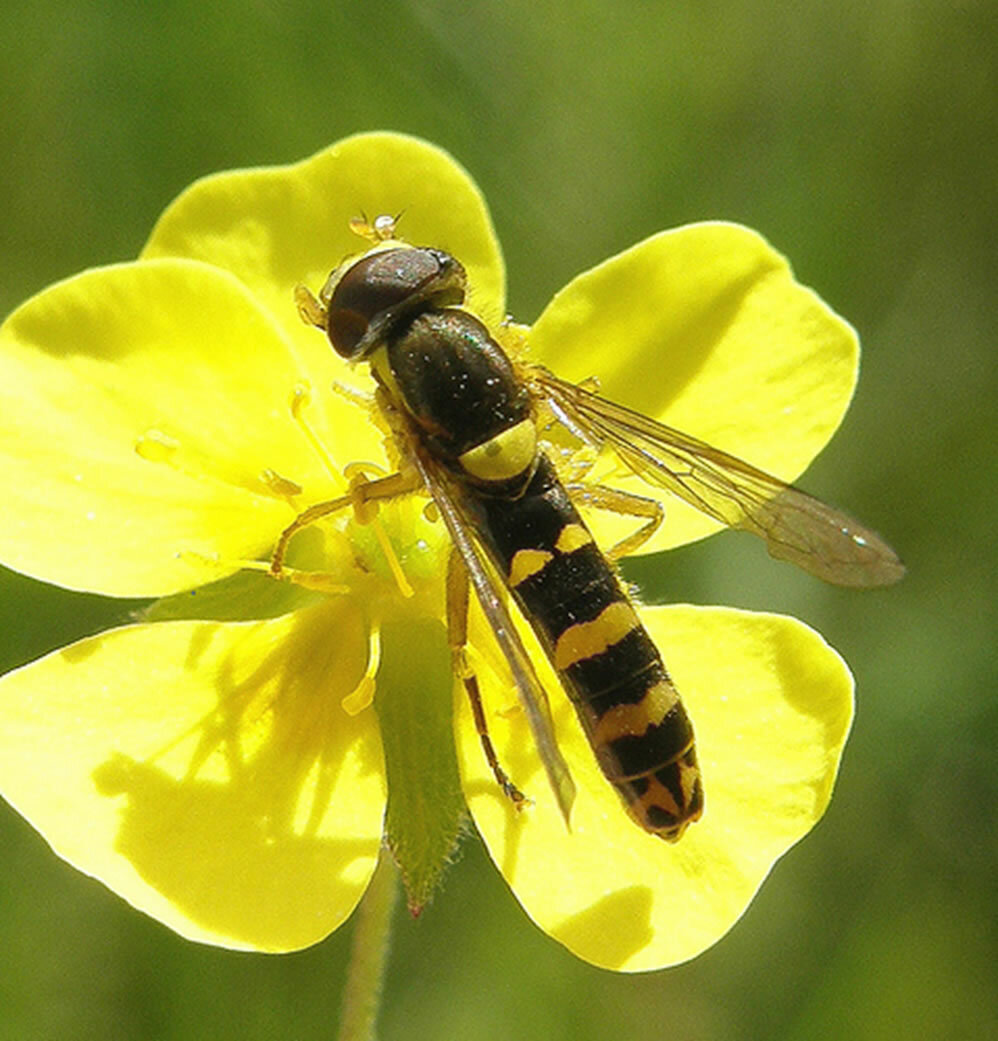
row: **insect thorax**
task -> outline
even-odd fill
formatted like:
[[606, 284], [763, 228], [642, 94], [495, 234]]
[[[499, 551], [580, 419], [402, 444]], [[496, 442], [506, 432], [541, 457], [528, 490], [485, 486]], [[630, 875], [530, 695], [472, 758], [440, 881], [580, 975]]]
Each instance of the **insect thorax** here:
[[[386, 338], [380, 357], [372, 358], [375, 374], [418, 429], [421, 442], [443, 463], [470, 476], [462, 456], [483, 445], [483, 465], [488, 454], [498, 457], [511, 436], [516, 438], [516, 457], [530, 464], [535, 453], [530, 391], [518, 380], [509, 359], [481, 321], [462, 309], [428, 309], [397, 324]], [[517, 473], [526, 467], [513, 465]]]

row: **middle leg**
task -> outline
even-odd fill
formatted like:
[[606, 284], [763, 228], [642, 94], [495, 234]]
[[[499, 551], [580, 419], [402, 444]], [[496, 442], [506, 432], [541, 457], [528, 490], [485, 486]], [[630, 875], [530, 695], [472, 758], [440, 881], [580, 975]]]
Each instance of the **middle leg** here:
[[512, 782], [499, 763], [488, 729], [487, 719], [483, 708], [477, 676], [467, 657], [467, 631], [469, 600], [469, 583], [466, 569], [457, 551], [452, 549], [448, 564], [446, 594], [448, 631], [454, 672], [462, 681], [470, 703], [477, 732], [487, 761], [500, 788], [518, 810], [528, 802], [526, 797]]

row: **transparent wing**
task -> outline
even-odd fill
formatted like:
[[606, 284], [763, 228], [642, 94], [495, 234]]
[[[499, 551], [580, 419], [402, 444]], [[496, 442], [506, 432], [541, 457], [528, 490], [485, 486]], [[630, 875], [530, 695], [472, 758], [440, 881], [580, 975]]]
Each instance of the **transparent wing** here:
[[431, 459], [415, 450], [414, 462], [435, 502], [456, 549], [460, 555], [485, 616], [511, 671], [519, 699], [559, 808], [567, 825], [576, 790], [567, 765], [557, 745], [546, 695], [525, 648], [512, 622], [501, 588], [497, 585], [476, 544], [470, 525], [466, 524], [459, 503], [451, 493], [446, 478]]
[[540, 369], [530, 375], [539, 393], [598, 445], [611, 447], [625, 464], [642, 479], [673, 494], [724, 525], [750, 532], [764, 539], [771, 557], [792, 562], [822, 580], [843, 586], [872, 587], [893, 584], [904, 575], [904, 566], [889, 545], [878, 535], [835, 508], [719, 449]]

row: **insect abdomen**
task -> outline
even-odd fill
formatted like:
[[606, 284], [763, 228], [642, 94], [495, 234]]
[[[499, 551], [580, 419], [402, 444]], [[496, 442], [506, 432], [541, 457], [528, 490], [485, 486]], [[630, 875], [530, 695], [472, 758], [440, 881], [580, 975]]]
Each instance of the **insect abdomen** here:
[[658, 652], [609, 563], [594, 542], [549, 461], [543, 455], [525, 492], [517, 497], [470, 494], [467, 506], [476, 517], [478, 533], [563, 680], [605, 775], [620, 792], [631, 813], [646, 830], [673, 840], [702, 812], [703, 796], [695, 752], [692, 726]]

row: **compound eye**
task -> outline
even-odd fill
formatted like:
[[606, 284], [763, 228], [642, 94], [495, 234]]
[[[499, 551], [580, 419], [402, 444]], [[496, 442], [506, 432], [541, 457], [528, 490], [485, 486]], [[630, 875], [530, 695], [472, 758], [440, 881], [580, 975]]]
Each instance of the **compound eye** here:
[[347, 359], [360, 357], [372, 348], [390, 321], [423, 305], [430, 304], [441, 306], [461, 302], [464, 292], [464, 272], [460, 265], [446, 253], [431, 249], [399, 248], [372, 253], [359, 260], [342, 277], [329, 300], [327, 314], [327, 333], [334, 350]]

